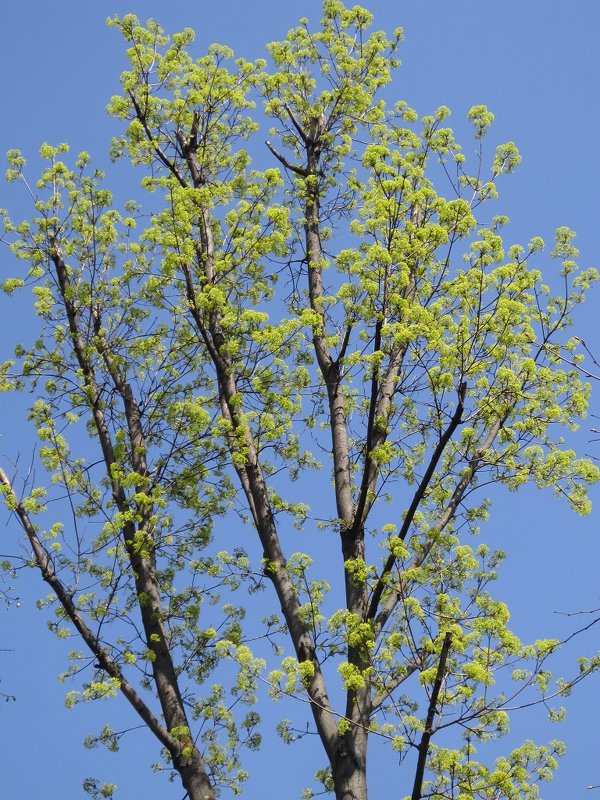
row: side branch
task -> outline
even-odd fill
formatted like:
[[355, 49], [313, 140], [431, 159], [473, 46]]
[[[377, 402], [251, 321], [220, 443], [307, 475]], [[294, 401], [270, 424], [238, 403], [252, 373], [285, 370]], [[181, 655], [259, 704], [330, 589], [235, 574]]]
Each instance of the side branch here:
[[[394, 348], [391, 353], [388, 366], [380, 382], [377, 376], [377, 370], [374, 369], [371, 381], [371, 393], [367, 425], [366, 449], [361, 483], [354, 522], [354, 529], [357, 530], [363, 527], [374, 501], [376, 484], [379, 472], [378, 464], [372, 458], [373, 451], [384, 444], [387, 438], [387, 430], [375, 424], [377, 419], [388, 420], [391, 409], [392, 399], [396, 390], [396, 384], [407, 350], [407, 345], [403, 344]], [[384, 319], [379, 319], [376, 325], [373, 350], [374, 354], [381, 349], [381, 333]], [[414, 271], [404, 292], [404, 298], [413, 302], [416, 292]], [[384, 287], [384, 312], [386, 305], [387, 288]]]
[[[379, 382], [377, 376], [377, 370], [374, 364], [371, 382], [371, 390], [367, 426], [365, 461], [358, 501], [353, 526], [355, 530], [361, 527], [363, 523], [363, 519], [373, 475], [372, 467], [373, 437], [377, 407], [377, 397], [379, 389]], [[382, 320], [378, 320], [376, 325], [373, 349], [374, 353], [379, 352], [381, 345], [381, 332], [383, 323]]]
[[[178, 684], [177, 672], [169, 646], [168, 637], [161, 612], [161, 595], [156, 573], [152, 533], [145, 527], [151, 511], [147, 508], [141, 512], [141, 524], [138, 528], [133, 520], [127, 519], [122, 526], [122, 536], [128, 555], [138, 597], [147, 596], [148, 602], [138, 604], [147, 644], [155, 656], [151, 663], [153, 678], [167, 729], [189, 727], [185, 708]], [[103, 453], [107, 476], [111, 483], [115, 503], [120, 513], [129, 511], [129, 503], [123, 483], [113, 474], [112, 467], [117, 461], [110, 433], [102, 410], [101, 395], [93, 365], [81, 330], [79, 313], [71, 294], [71, 287], [68, 270], [56, 241], [52, 240], [51, 258], [55, 266], [61, 295], [67, 315], [75, 356], [81, 369], [90, 399], [90, 406]], [[147, 476], [144, 435], [141, 424], [140, 412], [131, 388], [114, 364], [108, 348], [101, 335], [101, 317], [99, 309], [92, 309], [95, 334], [95, 348], [104, 360], [114, 386], [123, 401], [129, 430], [133, 466], [141, 480]], [[196, 746], [184, 748], [181, 742], [175, 739], [165, 744], [170, 753], [174, 767], [180, 774], [191, 800], [214, 800], [214, 792], [201, 755]], [[51, 562], [43, 547], [35, 557], [45, 580]], [[72, 601], [68, 593], [55, 590], [70, 617]], [[141, 538], [150, 546], [150, 552], [147, 557], [139, 547]], [[81, 628], [76, 624], [77, 629], [87, 642]], [[144, 483], [138, 483], [138, 491], [144, 488]]]
[[[467, 386], [466, 382], [462, 382], [459, 389], [457, 407], [432, 456], [426, 471], [416, 491], [399, 533], [399, 538], [403, 541], [405, 540], [415, 515], [427, 489], [444, 450], [454, 434], [462, 419]], [[370, 604], [368, 614], [369, 619], [374, 619], [385, 587], [385, 578], [392, 570], [396, 562], [396, 555], [390, 554], [385, 564], [384, 568], [373, 593]]]
[[[147, 477], [147, 467], [145, 454], [146, 444], [141, 422], [141, 412], [130, 385], [115, 364], [109, 349], [101, 334], [101, 318], [99, 309], [94, 311], [94, 325], [96, 336], [96, 346], [103, 359], [114, 386], [116, 390], [122, 399], [127, 422], [131, 447], [132, 464], [141, 479]], [[137, 491], [143, 491], [145, 485], [141, 484], [137, 487]], [[150, 516], [149, 510], [145, 516]]]
[[303, 177], [307, 177], [309, 173], [307, 169], [293, 164], [287, 160], [284, 156], [277, 151], [270, 142], [271, 141], [266, 140], [265, 143], [268, 148], [278, 161], [287, 169]]
[[288, 115], [300, 137], [304, 144], [306, 145], [309, 141], [307, 136], [297, 119], [293, 112], [288, 103], [284, 103], [284, 107]]
[[422, 787], [427, 756], [428, 754], [430, 741], [433, 731], [433, 726], [440, 692], [446, 672], [446, 662], [451, 643], [451, 635], [449, 631], [445, 635], [440, 654], [440, 658], [431, 696], [429, 704], [425, 726], [418, 749], [419, 751], [411, 800], [420, 800], [422, 796]]
[[144, 722], [164, 746], [172, 752], [180, 748], [179, 742], [172, 737], [125, 678], [117, 663], [108, 655], [88, 626], [73, 601], [72, 595], [56, 575], [51, 557], [38, 537], [35, 527], [15, 492], [11, 481], [4, 470], [0, 467], [0, 483], [3, 487], [11, 509], [17, 516], [31, 546], [36, 564], [44, 580], [53, 590], [72, 623], [103, 670], [119, 683], [119, 689]]
[[135, 111], [136, 117], [144, 129], [147, 138], [159, 159], [163, 164], [176, 179], [184, 189], [187, 184], [175, 165], [166, 155], [156, 140], [147, 122], [146, 115], [142, 110], [132, 90], [128, 90], [128, 95]]
[[111, 467], [117, 462], [110, 433], [104, 412], [101, 396], [93, 366], [86, 353], [86, 343], [82, 334], [79, 313], [72, 296], [68, 270], [57, 239], [53, 237], [50, 241], [51, 249], [49, 255], [54, 265], [61, 298], [65, 308], [74, 353], [82, 373], [85, 387], [89, 397], [89, 405], [97, 432], [106, 468], [107, 476], [110, 481], [114, 500], [121, 507], [125, 501], [123, 489], [111, 473]]
[[422, 666], [422, 661], [414, 661], [403, 667], [403, 672], [389, 681], [384, 690], [372, 698], [371, 703], [372, 711], [376, 712], [401, 684], [407, 680]]
[[[410, 566], [416, 568], [422, 565], [434, 544], [435, 537], [441, 533], [453, 518], [457, 508], [468, 488], [482, 464], [486, 452], [492, 445], [505, 422], [508, 415], [508, 413], [496, 421], [479, 449], [469, 461], [469, 467], [466, 473], [457, 484], [447, 505], [437, 522], [431, 529], [422, 549], [413, 559]], [[398, 592], [394, 592], [388, 597], [376, 619], [376, 630], [380, 631], [383, 627], [396, 606], [399, 596]]]

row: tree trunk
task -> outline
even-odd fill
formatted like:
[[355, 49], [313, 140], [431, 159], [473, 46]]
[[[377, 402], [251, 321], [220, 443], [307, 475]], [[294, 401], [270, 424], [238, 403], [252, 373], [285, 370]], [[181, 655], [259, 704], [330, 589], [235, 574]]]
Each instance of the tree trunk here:
[[181, 756], [179, 756], [173, 760], [175, 768], [180, 774], [182, 783], [187, 793], [188, 800], [215, 800], [215, 792], [211, 785], [205, 770], [204, 765], [198, 752], [194, 747], [194, 752], [187, 761]]
[[367, 731], [359, 730], [341, 737], [336, 760], [332, 767], [332, 775], [334, 783], [336, 800], [367, 800], [366, 762], [367, 748]]

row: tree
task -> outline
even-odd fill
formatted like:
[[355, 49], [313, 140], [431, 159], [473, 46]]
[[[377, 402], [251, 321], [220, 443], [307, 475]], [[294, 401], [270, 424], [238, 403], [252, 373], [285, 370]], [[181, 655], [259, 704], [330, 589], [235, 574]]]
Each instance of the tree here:
[[[16, 347], [16, 362], [3, 365], [2, 388], [34, 393], [29, 415], [40, 436], [39, 460], [48, 474], [47, 485], [18, 488], [8, 468], [0, 471], [5, 500], [29, 540], [29, 561], [50, 587], [56, 634], [81, 640], [67, 673], [81, 681], [69, 703], [122, 694], [153, 734], [190, 800], [213, 798], [222, 787], [238, 793], [245, 778], [241, 751], [260, 744], [260, 718], [253, 706], [264, 681], [273, 697], [306, 697], [328, 766], [315, 777], [340, 800], [367, 798], [367, 741], [376, 735], [408, 759], [404, 794], [419, 797], [534, 797], [537, 781], [549, 779], [563, 746], [525, 743], [493, 762], [477, 759], [475, 746], [508, 733], [508, 708], [561, 695], [600, 663], [581, 659], [577, 677], [555, 683], [547, 666], [558, 640], [523, 645], [510, 630], [508, 609], [488, 591], [503, 555], [469, 539], [487, 517], [491, 483], [513, 491], [530, 481], [563, 495], [577, 513], [589, 512], [586, 488], [599, 478], [598, 468], [562, 443], [587, 410], [588, 387], [580, 377], [580, 341], [567, 335], [574, 311], [597, 276], [593, 270], [578, 271], [572, 231], [559, 228], [552, 256], [561, 261], [559, 290], [547, 287], [529, 261], [544, 247], [540, 237], [505, 250], [501, 235], [506, 216], [480, 217], [502, 176], [518, 166], [515, 144], [500, 145], [487, 163], [482, 141], [494, 118], [484, 105], [470, 110], [480, 157], [471, 169], [446, 122], [447, 107], [421, 119], [405, 103], [385, 104], [401, 34], [369, 33], [370, 13], [325, 0], [321, 27], [313, 32], [305, 19], [281, 42], [269, 44], [270, 63], [238, 59], [218, 44], [194, 61], [191, 29], [168, 38], [153, 21], [144, 27], [131, 15], [111, 20], [127, 42], [130, 67], [108, 109], [126, 128], [110, 152], [142, 170], [143, 193], [120, 210], [85, 152], [69, 165], [65, 145], [40, 148], [48, 166], [33, 187], [27, 181], [24, 157], [11, 150], [9, 179], [24, 184], [34, 204], [34, 219], [17, 224], [4, 214], [6, 235], [27, 273], [4, 281], [5, 292], [32, 285], [39, 325], [35, 343]], [[252, 169], [246, 144], [257, 147], [260, 99], [272, 130], [259, 158], [271, 161], [262, 171]], [[118, 747], [120, 733], [107, 727], [87, 743]], [[298, 734], [293, 722], [281, 720], [279, 734], [290, 743]], [[289, 552], [293, 528], [302, 530], [304, 552]], [[112, 792], [91, 780], [86, 788], [98, 797]]]

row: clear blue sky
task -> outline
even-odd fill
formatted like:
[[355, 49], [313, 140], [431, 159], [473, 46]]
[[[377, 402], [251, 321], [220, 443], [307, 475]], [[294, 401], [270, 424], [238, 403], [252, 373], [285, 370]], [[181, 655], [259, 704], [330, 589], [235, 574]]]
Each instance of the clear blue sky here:
[[[376, 14], [376, 25], [390, 30], [401, 24], [406, 32], [394, 92], [424, 115], [443, 103], [451, 108], [459, 139], [467, 142], [466, 110], [475, 103], [486, 103], [497, 116], [490, 144], [514, 139], [524, 159], [519, 170], [503, 182], [498, 210], [512, 218], [511, 237], [517, 242], [538, 234], [550, 241], [557, 225], [575, 228], [582, 266], [600, 263], [599, 56], [600, 4], [592, 0], [455, 0], [374, 0], [367, 6]], [[131, 12], [159, 20], [169, 32], [189, 25], [197, 30], [197, 55], [213, 40], [229, 44], [240, 56], [261, 57], [264, 43], [282, 37], [301, 15], [317, 22], [321, 4], [315, 0], [290, 3], [261, 0], [172, 0], [105, 0], [101, 2], [27, 0], [4, 4], [0, 34], [1, 107], [0, 152], [16, 146], [33, 156], [42, 141], [70, 143], [74, 152], [86, 148], [102, 165], [118, 125], [103, 112], [109, 96], [118, 92], [118, 76], [125, 63], [120, 36], [104, 24], [106, 16]], [[152, 775], [148, 765], [156, 758], [154, 744], [144, 731], [133, 732], [118, 756], [82, 749], [83, 735], [109, 721], [126, 726], [138, 723], [120, 701], [64, 710], [63, 699], [68, 687], [58, 685], [56, 677], [64, 667], [64, 647], [47, 632], [43, 614], [35, 610], [35, 599], [43, 593], [36, 582], [26, 577], [16, 583], [22, 606], [0, 611], [0, 648], [0, 690], [17, 695], [17, 702], [0, 706], [0, 772], [3, 796], [19, 799], [75, 800], [84, 796], [80, 785], [86, 774], [119, 784], [119, 799], [139, 797], [181, 800], [181, 788]], [[498, 594], [510, 604], [515, 631], [524, 637], [547, 637], [566, 620], [553, 613], [600, 606], [598, 515], [579, 520], [550, 495], [529, 490], [520, 495], [501, 495], [483, 539], [508, 551], [508, 560]], [[541, 792], [546, 800], [595, 796], [586, 786], [600, 781], [598, 680], [592, 679], [571, 698], [567, 723], [544, 731], [544, 716], [539, 710], [516, 718], [513, 726], [521, 738], [564, 738], [569, 748], [553, 783]], [[294, 799], [322, 757], [296, 782], [293, 777], [312, 746], [303, 742], [299, 750], [284, 750], [279, 743], [248, 760], [255, 775], [245, 796]], [[1, 395], [0, 460], [19, 452], [28, 460], [27, 440], [19, 424], [20, 400]], [[1, 298], [0, 358], [9, 357], [11, 342], [25, 332], [21, 306]], [[598, 322], [599, 294], [579, 315], [577, 332], [600, 352]], [[399, 798], [408, 791], [401, 771], [382, 774], [374, 796]], [[12, 189], [0, 185], [0, 206], [19, 210], [19, 200]], [[562, 663], [579, 651], [589, 654], [598, 649], [598, 633], [593, 631]], [[12, 551], [16, 528], [3, 525], [0, 552]], [[11, 256], [4, 250], [0, 256], [1, 277], [12, 274]], [[579, 440], [584, 451], [591, 435], [584, 430]]]

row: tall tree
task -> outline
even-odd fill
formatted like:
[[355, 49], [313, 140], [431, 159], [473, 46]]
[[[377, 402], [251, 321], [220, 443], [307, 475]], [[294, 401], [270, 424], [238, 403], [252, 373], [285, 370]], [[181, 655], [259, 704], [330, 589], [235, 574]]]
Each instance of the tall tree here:
[[[34, 393], [29, 415], [40, 439], [39, 460], [48, 473], [47, 485], [18, 491], [8, 467], [0, 471], [5, 500], [27, 536], [33, 566], [50, 587], [57, 635], [81, 640], [69, 672], [81, 682], [69, 703], [122, 694], [156, 738], [191, 800], [212, 800], [221, 789], [242, 790], [242, 749], [260, 745], [257, 693], [265, 681], [274, 700], [286, 695], [307, 698], [328, 765], [316, 778], [340, 800], [366, 800], [368, 738], [377, 736], [408, 757], [401, 780], [408, 797], [533, 798], [537, 781], [549, 778], [563, 746], [525, 743], [494, 762], [477, 759], [475, 746], [508, 732], [508, 707], [565, 692], [599, 663], [582, 660], [577, 678], [555, 685], [546, 665], [557, 640], [523, 645], [508, 627], [508, 609], [488, 593], [502, 555], [469, 538], [487, 516], [491, 483], [513, 491], [528, 482], [555, 489], [581, 514], [590, 511], [585, 489], [599, 477], [598, 468], [566, 447], [561, 437], [586, 413], [588, 388], [579, 378], [579, 339], [567, 336], [574, 310], [597, 275], [576, 269], [572, 231], [559, 228], [552, 256], [561, 262], [562, 288], [554, 295], [529, 260], [544, 247], [540, 237], [505, 250], [500, 232], [508, 218], [480, 216], [486, 202], [497, 196], [496, 181], [520, 162], [514, 143], [501, 144], [488, 161], [482, 143], [494, 117], [483, 105], [469, 112], [481, 156], [471, 168], [446, 123], [447, 107], [421, 119], [404, 102], [386, 103], [401, 33], [370, 32], [370, 12], [325, 0], [318, 30], [304, 20], [282, 41], [268, 45], [270, 62], [235, 60], [229, 48], [214, 44], [201, 59], [190, 56], [191, 29], [168, 38], [154, 21], [142, 27], [133, 15], [110, 21], [126, 39], [130, 66], [108, 110], [126, 126], [111, 151], [142, 170], [145, 191], [120, 212], [85, 152], [69, 165], [66, 146], [40, 148], [48, 166], [33, 187], [27, 181], [23, 155], [11, 150], [9, 179], [25, 185], [35, 206], [33, 220], [4, 225], [27, 275], [4, 281], [7, 293], [31, 284], [40, 326], [34, 343], [16, 347], [16, 362], [3, 365], [2, 388]], [[272, 161], [264, 171], [252, 170], [247, 145], [257, 149], [261, 99], [271, 132], [259, 158]], [[120, 733], [106, 728], [89, 742], [117, 745]], [[277, 728], [287, 742], [295, 740], [294, 723], [284, 719]], [[303, 552], [292, 552], [295, 528], [303, 531]], [[47, 510], [46, 495], [63, 501]]]

